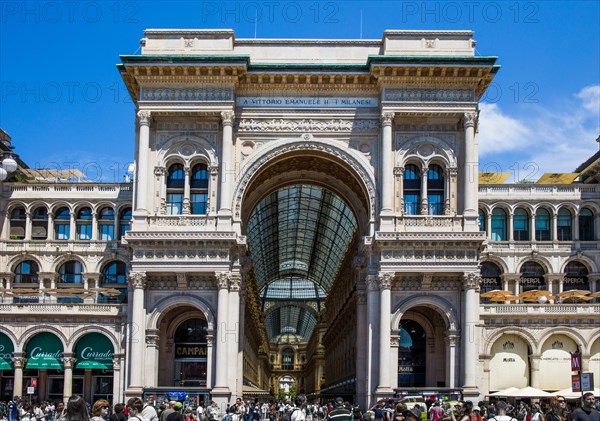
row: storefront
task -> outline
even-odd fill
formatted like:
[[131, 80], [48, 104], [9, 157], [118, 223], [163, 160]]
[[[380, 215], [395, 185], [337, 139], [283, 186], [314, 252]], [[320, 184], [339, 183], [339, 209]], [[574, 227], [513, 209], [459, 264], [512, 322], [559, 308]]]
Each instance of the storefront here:
[[83, 372], [84, 383], [83, 394], [91, 403], [99, 399], [106, 399], [112, 402], [113, 390], [113, 369], [114, 347], [110, 340], [105, 336], [99, 333], [89, 333], [81, 338], [77, 343], [75, 349], [75, 355], [76, 359], [75, 372]]
[[14, 375], [14, 368], [12, 360], [14, 350], [14, 346], [11, 340], [7, 335], [0, 333], [0, 400], [7, 401], [13, 397]]
[[[59, 338], [53, 334], [48, 332], [44, 332], [33, 336], [26, 346], [26, 357], [27, 361], [23, 371], [23, 389], [20, 394], [22, 396], [27, 396], [27, 388], [36, 384], [33, 397], [37, 396], [38, 400], [62, 400], [63, 394], [64, 373], [63, 370], [63, 346]], [[73, 393], [77, 393], [74, 379]]]

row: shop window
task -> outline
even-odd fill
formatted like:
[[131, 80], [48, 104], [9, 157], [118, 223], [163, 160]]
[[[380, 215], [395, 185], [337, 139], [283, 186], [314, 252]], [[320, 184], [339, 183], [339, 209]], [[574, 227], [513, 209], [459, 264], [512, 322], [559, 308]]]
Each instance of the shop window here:
[[545, 209], [541, 208], [537, 210], [535, 217], [535, 239], [538, 241], [547, 241], [551, 240], [551, 236], [550, 217], [549, 212]]
[[175, 359], [174, 363], [175, 367], [174, 385], [184, 387], [205, 387], [207, 383], [207, 342], [206, 338], [208, 326], [206, 320], [199, 318], [192, 318], [181, 323], [177, 328], [174, 335], [174, 351]]
[[492, 214], [491, 240], [494, 241], [507, 241], [507, 217], [506, 213], [503, 209], [497, 208], [493, 210]]
[[559, 210], [557, 218], [557, 231], [558, 241], [572, 241], [572, 213], [567, 209], [563, 208]]
[[515, 241], [530, 241], [529, 228], [529, 215], [526, 210], [518, 207], [515, 211], [513, 219], [513, 236]]
[[405, 207], [404, 212], [408, 215], [418, 215], [420, 212], [420, 208], [421, 194], [420, 196], [421, 182], [420, 170], [415, 164], [410, 164], [405, 167], [403, 184], [404, 186], [404, 190], [403, 194]]

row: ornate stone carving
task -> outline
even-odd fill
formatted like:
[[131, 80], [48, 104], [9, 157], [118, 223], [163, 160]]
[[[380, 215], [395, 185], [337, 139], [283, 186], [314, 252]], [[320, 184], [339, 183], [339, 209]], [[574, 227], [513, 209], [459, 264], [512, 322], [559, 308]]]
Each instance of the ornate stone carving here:
[[65, 357], [62, 359], [65, 370], [66, 369], [72, 369], [74, 366], [77, 360], [75, 357]]
[[142, 87], [140, 94], [140, 100], [143, 101], [161, 102], [168, 101], [191, 102], [224, 102], [233, 100], [233, 92], [231, 88], [207, 87], [196, 88], [180, 87], [170, 87], [152, 88]]
[[378, 277], [375, 275], [368, 275], [366, 279], [367, 290], [370, 291], [378, 291], [379, 289]]
[[194, 46], [194, 39], [184, 39], [184, 46], [188, 48], [190, 48]]
[[158, 348], [159, 346], [160, 341], [159, 332], [156, 330], [148, 330], [146, 333], [146, 344], [151, 347]]
[[144, 110], [139, 110], [137, 114], [138, 120], [138, 124], [141, 126], [148, 126], [151, 124], [152, 116], [150, 111]]
[[221, 114], [222, 122], [224, 126], [228, 125], [232, 125], [235, 117], [235, 115], [234, 111], [222, 111]]
[[395, 113], [391, 112], [383, 112], [381, 115], [381, 119], [382, 125], [391, 125], [393, 120], [395, 116]]
[[451, 334], [445, 337], [447, 344], [452, 347], [456, 347], [458, 345], [460, 338], [458, 335], [455, 335]]
[[475, 289], [478, 293], [480, 286], [481, 278], [480, 274], [473, 272], [469, 272], [464, 274], [463, 275], [462, 279], [463, 283], [463, 289], [466, 290], [471, 289]]
[[464, 126], [465, 128], [470, 127], [475, 127], [475, 126], [477, 122], [477, 113], [471, 112], [467, 112], [469, 113], [464, 113], [464, 119], [463, 117]]
[[235, 292], [236, 292], [240, 291], [241, 285], [241, 276], [234, 274], [232, 274], [229, 281], [230, 291]]
[[392, 273], [386, 272], [381, 272], [378, 277], [378, 284], [380, 289], [390, 289], [394, 276]]
[[129, 282], [133, 289], [145, 289], [147, 281], [147, 276], [146, 272], [133, 271], [128, 273]]
[[210, 334], [208, 334], [206, 335], [207, 347], [211, 347], [214, 346], [214, 335]]
[[326, 120], [304, 119], [297, 120], [289, 119], [271, 119], [267, 120], [253, 119], [242, 119], [239, 124], [239, 132], [246, 132], [263, 131], [272, 132], [367, 132], [379, 130], [380, 124], [378, 121], [365, 119], [349, 120], [337, 119]]
[[155, 176], [164, 176], [166, 173], [166, 168], [161, 166], [155, 166], [154, 171]]
[[385, 90], [384, 99], [386, 101], [403, 102], [476, 102], [475, 89], [449, 89], [427, 88], [390, 88]]
[[24, 368], [25, 365], [27, 361], [27, 358], [23, 357], [13, 357], [12, 360], [15, 369], [20, 368], [20, 369]]
[[120, 358], [113, 358], [113, 370], [120, 370], [121, 366], [121, 362]]
[[178, 289], [187, 289], [188, 287], [187, 278], [187, 274], [184, 272], [178, 272], [177, 275], [177, 283]]
[[216, 274], [216, 281], [218, 289], [225, 289], [229, 287], [229, 282], [232, 276], [232, 272], [221, 272]]

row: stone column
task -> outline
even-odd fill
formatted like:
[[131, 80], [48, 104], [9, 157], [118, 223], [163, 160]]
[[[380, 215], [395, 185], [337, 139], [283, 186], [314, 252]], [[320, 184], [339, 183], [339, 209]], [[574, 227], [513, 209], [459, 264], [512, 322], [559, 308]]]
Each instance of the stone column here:
[[393, 210], [393, 144], [392, 125], [394, 117], [394, 112], [382, 112], [381, 118], [382, 124], [382, 138], [380, 155], [381, 157], [381, 177], [382, 213], [391, 213]]
[[475, 127], [477, 120], [477, 112], [469, 112], [464, 114], [463, 122], [464, 126], [464, 166], [463, 191], [464, 197], [463, 214], [471, 219], [477, 216], [478, 210], [478, 164], [477, 147], [475, 139]]
[[26, 212], [26, 217], [25, 236], [25, 240], [31, 240], [32, 238], [32, 223], [31, 212], [27, 211], [29, 212]]
[[372, 393], [379, 381], [379, 371], [377, 366], [379, 353], [379, 289], [378, 280], [376, 275], [369, 275], [367, 278], [367, 309], [368, 313], [367, 336], [367, 370], [368, 374], [367, 379], [367, 402], [372, 405], [373, 398]]
[[530, 383], [532, 387], [536, 388], [540, 388], [541, 383], [540, 382], [540, 355], [536, 355], [532, 354], [529, 358], [531, 366], [531, 376]]
[[212, 378], [214, 370], [213, 369], [213, 360], [215, 355], [214, 350], [214, 336], [211, 331], [206, 335], [207, 345], [207, 357], [206, 388], [210, 389], [213, 387], [213, 383]]
[[448, 367], [447, 374], [446, 382], [446, 386], [450, 388], [456, 388], [456, 377], [457, 357], [456, 348], [459, 341], [459, 337], [455, 331], [449, 331], [445, 339], [446, 339], [447, 350], [446, 355], [446, 366]]
[[394, 174], [396, 181], [396, 188], [395, 195], [398, 199], [396, 211], [400, 213], [400, 214], [404, 214], [404, 200], [403, 183], [404, 167], [394, 167]]
[[552, 219], [552, 229], [551, 240], [555, 242], [558, 241], [558, 224], [557, 226], [558, 214], [554, 211], [553, 210]]
[[135, 209], [147, 210], [148, 182], [148, 159], [150, 144], [150, 126], [152, 119], [151, 111], [141, 110], [137, 113], [139, 128], [139, 137], [137, 161], [135, 178], [136, 184], [136, 204]]
[[529, 237], [529, 241], [534, 241], [538, 240], [539, 241], [536, 237], [536, 231], [535, 218], [535, 214], [532, 213], [530, 216], [529, 221], [529, 229], [530, 233]]
[[154, 172], [159, 193], [159, 207], [158, 212], [161, 216], [166, 214], [166, 178], [165, 180], [166, 172], [166, 167], [157, 166], [154, 168]]
[[220, 192], [219, 213], [223, 212], [227, 214], [231, 214], [231, 203], [232, 199], [231, 194], [233, 184], [234, 172], [233, 147], [233, 123], [235, 115], [233, 111], [223, 111], [221, 114], [223, 129], [221, 151]]
[[579, 241], [580, 237], [579, 232], [579, 213], [577, 212], [575, 212], [573, 223], [572, 232], [573, 236], [572, 236], [574, 241]]
[[121, 361], [122, 355], [115, 354], [113, 360], [113, 393], [112, 391], [113, 396], [112, 401], [115, 402], [120, 402], [123, 400], [121, 394], [122, 387], [121, 386]]
[[514, 212], [511, 210], [508, 215], [507, 232], [509, 241], [512, 242], [514, 241], [514, 228], [513, 230], [514, 222]]
[[146, 345], [146, 365], [144, 370], [146, 374], [145, 386], [150, 387], [154, 387], [158, 386], [157, 375], [159, 363], [159, 347], [160, 343], [159, 330], [155, 329], [150, 329], [146, 331], [145, 339]]
[[12, 396], [21, 396], [23, 389], [23, 369], [25, 366], [27, 359], [24, 357], [22, 357], [22, 353], [14, 353], [15, 357], [12, 360], [14, 367], [14, 381], [13, 392]]
[[421, 196], [420, 215], [429, 215], [428, 202], [427, 185], [428, 177], [427, 179], [428, 173], [428, 168], [424, 166], [421, 170]]
[[76, 217], [75, 213], [71, 211], [70, 213], [69, 228], [69, 240], [76, 240], [77, 238], [76, 227], [76, 223], [75, 219]]
[[489, 240], [493, 239], [492, 238], [492, 212], [488, 212], [486, 215], [486, 230], [487, 230], [486, 234], [486, 238]]
[[450, 202], [451, 194], [450, 189], [451, 191], [451, 168], [447, 168], [445, 172], [444, 187], [444, 215], [450, 215], [451, 211], [451, 207]]
[[241, 277], [238, 271], [232, 271], [229, 284], [229, 295], [227, 341], [228, 345], [228, 384], [231, 392], [241, 396], [242, 389], [242, 382], [240, 377], [238, 356], [240, 351], [240, 334], [241, 330], [240, 323], [240, 299]]
[[72, 395], [72, 371], [74, 367], [76, 360], [71, 354], [65, 353], [63, 355], [64, 374], [63, 395], [63, 402], [66, 404]]
[[228, 361], [227, 348], [228, 303], [229, 303], [229, 280], [231, 277], [231, 272], [220, 272], [216, 276], [218, 291], [216, 343], [217, 347], [216, 352], [216, 362], [215, 385], [212, 394], [220, 395], [222, 403], [227, 403], [230, 392], [227, 382], [227, 365]]
[[393, 278], [393, 273], [380, 273], [378, 279], [380, 303], [379, 302], [380, 315], [379, 354], [379, 381], [376, 394], [381, 395], [394, 393], [390, 386], [390, 351], [391, 329], [391, 286]]
[[144, 358], [145, 350], [145, 289], [147, 281], [147, 277], [146, 272], [135, 272], [130, 272], [128, 276], [131, 288], [133, 292], [130, 338], [131, 347], [130, 370], [130, 377], [128, 390], [132, 393], [141, 392], [143, 387]]
[[48, 240], [52, 240], [56, 239], [56, 236], [54, 228], [54, 220], [53, 216], [51, 212], [48, 212], [48, 227], [47, 238]]
[[[91, 240], [94, 241], [98, 240], [99, 236], [99, 231], [98, 216], [96, 211], [92, 212], [92, 233]], [[115, 214], [115, 219], [118, 219], [116, 215]], [[115, 233], [116, 235], [116, 230]]]
[[365, 391], [367, 390], [367, 366], [368, 344], [366, 340], [368, 337], [368, 319], [367, 296], [366, 286], [363, 280], [357, 283], [357, 289], [356, 293], [357, 299], [357, 309], [356, 346], [356, 384], [357, 402], [361, 407], [365, 407], [368, 403], [366, 399]]
[[462, 325], [462, 333], [463, 359], [462, 363], [463, 369], [463, 385], [465, 392], [470, 391], [470, 395], [477, 392], [478, 355], [477, 336], [477, 325], [479, 322], [479, 291], [481, 278], [479, 274], [474, 272], [468, 272], [463, 275], [463, 287], [464, 317]]
[[191, 169], [189, 166], [185, 166], [184, 169], [185, 176], [184, 187], [184, 194], [183, 203], [182, 214], [190, 214], [191, 212], [190, 199], [190, 177]]

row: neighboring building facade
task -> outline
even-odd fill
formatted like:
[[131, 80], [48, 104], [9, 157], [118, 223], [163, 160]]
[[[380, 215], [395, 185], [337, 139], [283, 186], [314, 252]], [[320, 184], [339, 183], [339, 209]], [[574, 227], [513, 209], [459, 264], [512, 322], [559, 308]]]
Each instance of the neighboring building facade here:
[[147, 30], [140, 55], [123, 57], [118, 67], [136, 106], [135, 183], [117, 184], [10, 182], [3, 183], [0, 270], [3, 283], [0, 332], [2, 396], [19, 395], [36, 379], [35, 395], [43, 399], [81, 394], [90, 401], [104, 396], [117, 402], [134, 395], [226, 401], [238, 396], [289, 395], [300, 391], [319, 397], [345, 396], [364, 405], [402, 392], [457, 393], [474, 400], [511, 385], [556, 390], [570, 386], [570, 352], [581, 350], [583, 369], [600, 378], [600, 304], [486, 303], [479, 292], [505, 288], [517, 294], [534, 289], [557, 293], [571, 289], [598, 291], [599, 186], [596, 155], [571, 180], [551, 179], [549, 184], [505, 184], [478, 174], [477, 128], [478, 102], [498, 70], [495, 57], [475, 57], [472, 31], [385, 31], [382, 40], [237, 40], [229, 30]]

